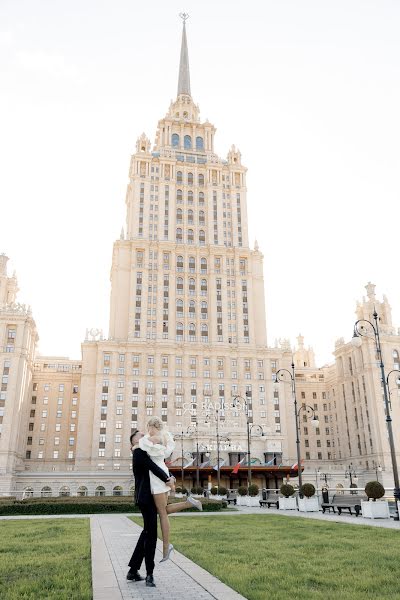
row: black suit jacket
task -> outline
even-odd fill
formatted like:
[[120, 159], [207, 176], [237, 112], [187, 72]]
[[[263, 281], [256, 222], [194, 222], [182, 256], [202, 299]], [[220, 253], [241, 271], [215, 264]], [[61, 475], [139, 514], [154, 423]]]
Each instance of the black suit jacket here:
[[135, 502], [138, 504], [146, 504], [153, 501], [150, 484], [149, 470], [165, 483], [169, 478], [169, 476], [153, 462], [146, 452], [139, 448], [137, 448], [133, 451], [132, 458], [132, 464], [135, 481]]

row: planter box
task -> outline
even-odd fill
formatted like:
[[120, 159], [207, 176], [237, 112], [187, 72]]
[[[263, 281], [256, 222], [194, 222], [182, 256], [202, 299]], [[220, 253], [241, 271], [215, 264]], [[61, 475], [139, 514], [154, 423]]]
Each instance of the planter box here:
[[292, 496], [288, 498], [284, 497], [280, 497], [279, 500], [279, 510], [297, 510], [296, 496]]
[[377, 501], [361, 501], [362, 512], [362, 516], [366, 518], [372, 518], [370, 519], [379, 518], [385, 518], [390, 519], [389, 506], [388, 501], [383, 500]]
[[259, 502], [260, 498], [259, 496], [246, 496], [246, 506], [253, 507], [258, 507], [260, 506]]
[[237, 505], [240, 506], [245, 506], [247, 505], [246, 502], [247, 497], [246, 496], [242, 496], [238, 495], [237, 500]]
[[313, 496], [310, 498], [298, 498], [298, 503], [299, 511], [304, 512], [318, 512], [319, 510], [319, 503], [318, 498], [317, 496]]

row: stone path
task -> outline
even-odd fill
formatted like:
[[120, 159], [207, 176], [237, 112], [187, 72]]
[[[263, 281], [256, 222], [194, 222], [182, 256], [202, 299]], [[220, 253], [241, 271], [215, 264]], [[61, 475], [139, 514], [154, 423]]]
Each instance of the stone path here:
[[[175, 550], [171, 559], [165, 563], [159, 564], [162, 554], [162, 544], [158, 541], [155, 561], [156, 565], [154, 576], [157, 588], [147, 588], [144, 582], [131, 582], [126, 580], [129, 559], [141, 531], [141, 527], [133, 523], [126, 516], [116, 515], [93, 515], [91, 520], [92, 562], [93, 600], [183, 600], [247, 600], [222, 582]], [[145, 575], [144, 564], [140, 572]]]

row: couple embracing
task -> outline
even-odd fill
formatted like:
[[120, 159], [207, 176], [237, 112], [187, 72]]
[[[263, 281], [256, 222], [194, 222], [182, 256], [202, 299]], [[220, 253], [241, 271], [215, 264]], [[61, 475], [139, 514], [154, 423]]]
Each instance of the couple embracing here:
[[143, 516], [143, 530], [139, 538], [129, 563], [128, 580], [137, 581], [144, 580], [139, 571], [144, 558], [146, 569], [146, 586], [155, 587], [153, 574], [154, 568], [154, 561], [157, 539], [157, 512], [159, 516], [163, 540], [163, 557], [160, 562], [164, 562], [169, 559], [174, 546], [169, 541], [169, 520], [168, 515], [195, 506], [198, 510], [202, 510], [202, 505], [200, 501], [189, 496], [185, 502], [168, 504], [168, 495], [174, 488], [175, 477], [171, 477], [164, 460], [171, 455], [175, 445], [172, 435], [164, 429], [163, 422], [157, 417], [151, 417], [147, 424], [147, 434], [145, 435], [138, 430], [132, 432], [130, 438], [132, 453], [132, 462], [135, 481], [135, 501]]

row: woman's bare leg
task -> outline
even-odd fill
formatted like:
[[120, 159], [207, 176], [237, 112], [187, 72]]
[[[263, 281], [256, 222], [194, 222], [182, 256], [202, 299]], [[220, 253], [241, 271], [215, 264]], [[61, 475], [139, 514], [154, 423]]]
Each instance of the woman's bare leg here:
[[191, 503], [187, 501], [184, 502], [168, 504], [166, 507], [166, 510], [167, 514], [170, 514], [182, 511], [182, 510], [193, 507]]
[[161, 493], [159, 494], [154, 494], [153, 496], [156, 507], [159, 515], [163, 541], [163, 556], [165, 557], [167, 553], [169, 546], [169, 534], [170, 528], [167, 507], [168, 493]]

